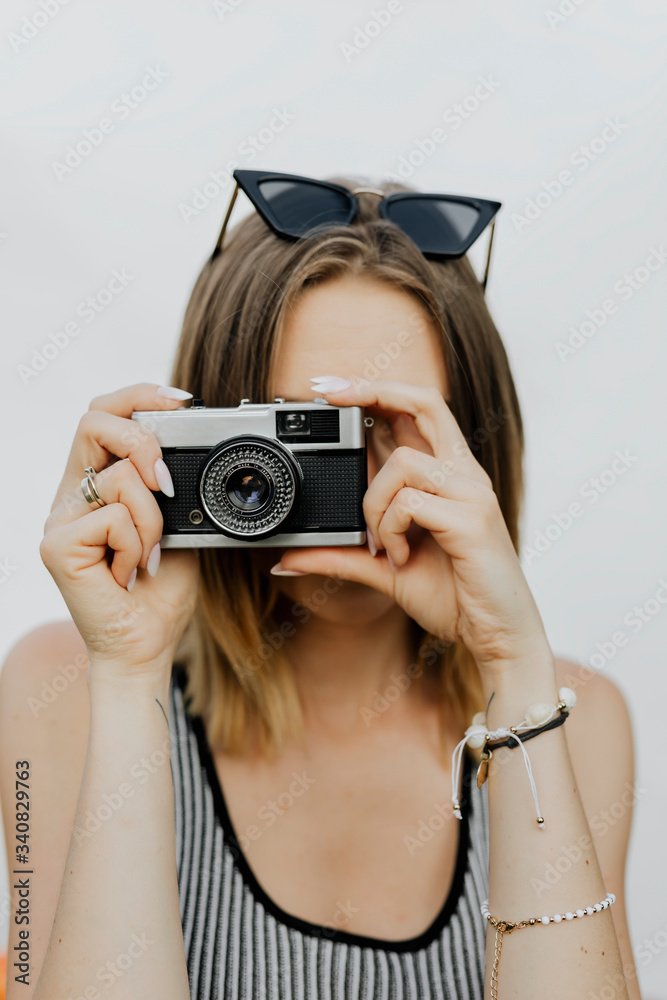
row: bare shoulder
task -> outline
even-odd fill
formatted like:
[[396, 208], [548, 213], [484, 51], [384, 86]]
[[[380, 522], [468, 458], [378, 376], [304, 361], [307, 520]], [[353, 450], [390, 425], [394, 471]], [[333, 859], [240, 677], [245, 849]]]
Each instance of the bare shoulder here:
[[[640, 792], [634, 781], [635, 754], [631, 717], [625, 697], [619, 688], [610, 678], [587, 666], [563, 659], [556, 659], [556, 673], [558, 685], [573, 688], [578, 700], [565, 725], [566, 740], [579, 790], [598, 853], [601, 858], [609, 852], [618, 853], [620, 840], [628, 838], [633, 805]], [[610, 831], [609, 817], [618, 828], [615, 836], [606, 836]]]
[[88, 663], [86, 647], [72, 619], [46, 623], [21, 636], [10, 649], [0, 669], [0, 730], [4, 736], [6, 729], [39, 738], [40, 734], [52, 744], [58, 729], [66, 741], [70, 735], [77, 746], [80, 742], [80, 730], [88, 721], [89, 704], [86, 674]]
[[[23, 685], [30, 685], [30, 681], [37, 678], [47, 680], [53, 675], [53, 666], [60, 666], [58, 672], [72, 682], [85, 672], [85, 665], [82, 671], [79, 666], [82, 661], [87, 659], [85, 645], [72, 619], [63, 619], [42, 624], [21, 636], [10, 649], [5, 658], [0, 671], [1, 682], [5, 689]], [[76, 667], [76, 676], [66, 668], [70, 662]]]
[[[560, 658], [555, 658], [557, 685], [572, 688], [577, 697], [577, 704], [567, 721], [565, 728], [568, 746], [575, 770], [583, 776], [595, 773], [599, 779], [602, 771], [613, 771], [617, 763], [624, 762], [624, 770], [634, 771], [634, 747], [631, 717], [625, 697], [618, 686], [607, 676], [583, 664]], [[611, 752], [611, 757], [605, 765], [605, 756]]]
[[0, 670], [0, 729], [7, 727], [27, 733], [50, 733], [50, 739], [55, 738], [55, 729], [63, 729], [63, 734], [77, 735], [70, 727], [78, 721], [88, 723], [88, 692], [86, 676], [88, 659], [86, 647], [72, 619], [43, 624], [20, 637], [8, 652]]
[[[89, 727], [89, 703], [86, 673], [88, 662], [86, 647], [72, 620], [45, 623], [21, 636], [10, 649], [0, 669], [0, 792], [9, 872], [15, 868], [18, 851], [29, 854], [30, 868], [40, 874], [31, 887], [31, 954], [33, 965], [30, 987], [15, 983], [10, 977], [7, 989], [7, 1000], [20, 996], [29, 1000], [44, 957], [55, 912], [77, 806], [86, 753]], [[28, 835], [19, 843], [15, 827], [19, 797], [22, 821], [28, 823]], [[20, 772], [29, 776], [20, 789], [16, 782], [17, 762], [27, 763]], [[18, 928], [12, 920], [10, 925], [9, 952], [17, 942]]]
[[[635, 804], [646, 792], [641, 783], [636, 781], [634, 742], [631, 716], [624, 694], [610, 678], [583, 664], [556, 658], [557, 685], [570, 687], [577, 695], [577, 703], [563, 727], [579, 794], [584, 808], [592, 842], [601, 869], [605, 890], [616, 893], [617, 901], [611, 910], [618, 939], [629, 996], [633, 1000], [640, 997], [627, 919], [624, 884], [626, 863]], [[590, 844], [572, 844], [554, 864], [564, 866], [583, 862]]]

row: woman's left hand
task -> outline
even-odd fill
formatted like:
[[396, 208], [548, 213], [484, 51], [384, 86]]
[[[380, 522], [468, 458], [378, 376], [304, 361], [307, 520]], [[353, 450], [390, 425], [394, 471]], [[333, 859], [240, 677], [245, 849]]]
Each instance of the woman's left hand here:
[[349, 546], [287, 549], [280, 568], [327, 575], [363, 583], [390, 596], [427, 631], [449, 642], [463, 641], [483, 672], [502, 671], [549, 649], [542, 621], [523, 573], [489, 476], [476, 460], [440, 391], [392, 380], [379, 380], [333, 392], [315, 391], [336, 406], [358, 405], [389, 420], [396, 446], [369, 485], [362, 504], [366, 523], [380, 551], [375, 559], [366, 548]]

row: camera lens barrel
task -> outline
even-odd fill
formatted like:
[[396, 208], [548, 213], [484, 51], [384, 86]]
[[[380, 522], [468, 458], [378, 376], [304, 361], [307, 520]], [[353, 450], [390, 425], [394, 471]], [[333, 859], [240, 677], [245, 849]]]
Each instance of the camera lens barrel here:
[[252, 435], [244, 435], [228, 439], [216, 446], [203, 462], [199, 482], [199, 491], [202, 504], [208, 516], [224, 534], [234, 538], [262, 539], [278, 532], [301, 495], [302, 475], [300, 467], [289, 450], [275, 440]]

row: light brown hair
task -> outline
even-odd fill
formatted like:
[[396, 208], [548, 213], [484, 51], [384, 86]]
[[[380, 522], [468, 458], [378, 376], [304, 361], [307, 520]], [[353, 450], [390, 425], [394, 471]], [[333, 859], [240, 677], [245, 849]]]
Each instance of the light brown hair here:
[[[275, 236], [255, 212], [227, 233], [222, 255], [202, 269], [187, 307], [170, 383], [188, 390], [211, 407], [236, 407], [242, 398], [270, 402], [276, 395], [273, 377], [286, 312], [305, 288], [344, 274], [365, 275], [398, 288], [414, 297], [439, 330], [450, 389], [449, 405], [477, 460], [490, 476], [515, 549], [519, 549], [518, 524], [522, 495], [523, 428], [517, 398], [504, 346], [488, 310], [480, 283], [466, 257], [440, 262], [427, 260], [400, 228], [378, 216], [376, 196], [361, 193], [359, 214], [351, 226], [333, 228], [295, 243]], [[284, 647], [266, 640], [281, 633], [276, 614], [281, 597], [276, 579], [257, 570], [246, 548], [200, 549], [200, 586], [196, 609], [176, 655], [187, 663], [192, 714], [206, 714], [209, 742], [227, 753], [244, 754], [252, 744], [268, 755], [301, 732], [301, 710], [292, 670]], [[474, 713], [485, 709], [478, 667], [462, 643], [444, 643], [414, 624], [418, 643], [417, 670], [436, 677], [442, 704], [449, 703], [462, 734]], [[337, 182], [354, 189], [350, 180], [336, 178]], [[406, 189], [387, 183], [386, 192]]]

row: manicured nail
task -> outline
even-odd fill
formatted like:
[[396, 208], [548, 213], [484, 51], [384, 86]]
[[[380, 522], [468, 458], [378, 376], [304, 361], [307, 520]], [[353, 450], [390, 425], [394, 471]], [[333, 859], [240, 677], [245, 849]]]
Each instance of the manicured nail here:
[[161, 458], [155, 461], [154, 469], [159, 488], [166, 495], [170, 497], [174, 497], [174, 488], [172, 478], [165, 462]]
[[323, 393], [328, 393], [341, 391], [352, 386], [352, 381], [335, 376], [323, 376], [310, 380], [315, 383], [311, 388], [315, 391]]
[[181, 389], [169, 386], [162, 386], [157, 389], [157, 394], [165, 398], [175, 400], [185, 400], [193, 398], [191, 393]]
[[147, 562], [147, 572], [153, 577], [155, 577], [159, 566], [161, 555], [161, 551], [159, 542], [154, 546], [149, 555]]
[[391, 557], [388, 552], [385, 552], [386, 555], [391, 567], [394, 572], [396, 572], [396, 567]]
[[370, 553], [374, 558], [377, 554], [377, 547], [373, 538], [372, 534], [368, 528], [368, 526], [366, 526], [367, 543]]
[[272, 575], [293, 576], [306, 575], [310, 575], [306, 572], [291, 570], [283, 569], [280, 562], [271, 567], [270, 572]]
[[131, 592], [137, 577], [137, 568], [135, 568], [131, 574], [127, 584], [127, 588], [128, 592]]

